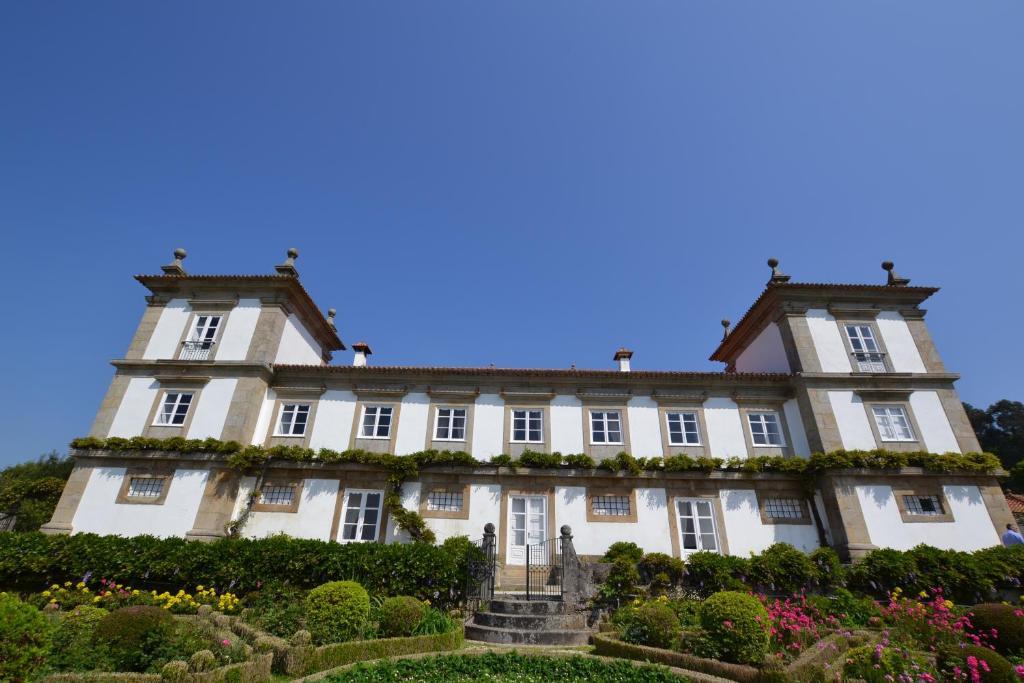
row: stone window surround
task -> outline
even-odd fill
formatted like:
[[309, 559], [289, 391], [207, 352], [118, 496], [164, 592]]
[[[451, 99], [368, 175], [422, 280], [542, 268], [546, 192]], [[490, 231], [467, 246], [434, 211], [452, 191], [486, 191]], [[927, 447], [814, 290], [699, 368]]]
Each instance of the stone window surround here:
[[[913, 452], [924, 450], [922, 433], [909, 400], [912, 390], [854, 390], [861, 399], [869, 425], [876, 443], [876, 448], [894, 451]], [[873, 408], [877, 407], [901, 407], [906, 414], [915, 438], [911, 441], [883, 441], [876, 421]]]
[[[586, 522], [591, 523], [636, 523], [638, 519], [638, 514], [635, 488], [628, 486], [605, 488], [598, 487], [592, 488], [588, 487], [586, 491]], [[623, 516], [615, 515], [601, 515], [593, 512], [593, 499], [598, 496], [622, 496], [628, 498], [631, 513]]]
[[[780, 490], [758, 488], [754, 490], [762, 525], [810, 525], [814, 524], [808, 507], [809, 503], [805, 495], [795, 489], [778, 489]], [[775, 518], [770, 516], [767, 510], [767, 503], [768, 499], [793, 499], [799, 503], [801, 516], [796, 518], [784, 517]]]
[[[458, 482], [446, 483], [442, 480], [435, 481], [421, 481], [419, 513], [422, 518], [469, 520], [470, 504], [471, 484]], [[432, 510], [428, 509], [428, 500], [430, 492], [461, 492], [463, 502], [461, 511]]]
[[546, 496], [546, 538], [551, 539], [556, 537], [555, 514], [555, 486], [525, 487], [516, 486], [511, 488], [502, 486], [500, 509], [500, 522], [498, 526], [498, 562], [502, 565], [506, 563], [508, 546], [508, 535], [511, 527], [510, 520], [510, 497], [515, 496]]
[[305, 479], [271, 478], [267, 478], [262, 483], [261, 488], [272, 486], [290, 486], [293, 490], [293, 495], [291, 505], [267, 504], [254, 500], [250, 511], [259, 512], [296, 513], [298, 512]]
[[[465, 452], [471, 450], [475, 412], [475, 399], [479, 392], [462, 392], [433, 390], [427, 389], [431, 398], [428, 411], [427, 433], [425, 439], [425, 448], [429, 449], [441, 446], [439, 450], [450, 449], [453, 444], [463, 444]], [[437, 412], [439, 408], [465, 409], [466, 413], [465, 433], [463, 439], [436, 439]]]
[[[893, 488], [892, 491], [903, 523], [951, 523], [955, 521], [947, 498], [944, 492], [944, 488], [940, 483], [929, 486], [918, 485], [911, 489], [905, 488], [899, 489]], [[936, 496], [942, 508], [942, 513], [937, 515], [920, 515], [912, 513], [907, 509], [904, 496]]]
[[851, 366], [851, 373], [862, 375], [878, 374], [862, 372], [857, 368], [855, 354], [846, 330], [846, 325], [866, 325], [870, 327], [875, 341], [878, 347], [886, 373], [894, 372], [887, 350], [885, 342], [876, 322], [876, 318], [881, 309], [858, 309], [829, 307], [829, 311], [835, 319]]
[[[582, 412], [583, 441], [585, 454], [597, 460], [601, 460], [602, 451], [615, 451], [615, 453], [604, 453], [609, 456], [622, 451], [631, 452], [631, 442], [628, 412], [628, 403], [630, 396], [621, 394], [611, 394], [607, 395], [579, 393], [577, 395], [581, 402]], [[591, 411], [601, 412], [618, 411], [620, 419], [621, 443], [593, 443], [592, 438]]]
[[693, 482], [689, 488], [674, 486], [666, 486], [665, 490], [673, 557], [683, 558], [681, 546], [682, 542], [679, 528], [677, 508], [676, 503], [677, 499], [705, 499], [711, 502], [719, 554], [728, 555], [728, 543], [721, 500], [718, 487], [708, 488]]
[[[354, 481], [340, 482], [333, 519], [330, 539], [338, 543], [382, 543], [386, 541], [388, 527], [390, 520], [385, 502], [387, 493], [387, 484], [364, 484]], [[356, 539], [346, 541], [341, 539], [344, 522], [344, 513], [347, 508], [347, 503], [350, 492], [357, 493], [381, 493], [381, 503], [378, 521], [376, 537], [373, 541], [363, 541]]]
[[210, 362], [214, 360], [220, 345], [231, 312], [238, 304], [238, 300], [211, 300], [189, 299], [190, 314], [175, 351], [174, 359], [179, 359], [185, 347], [185, 342], [189, 340], [195, 326], [196, 318], [202, 315], [219, 315], [221, 319], [214, 337], [209, 358], [205, 361], [187, 361], [191, 362]]
[[[174, 469], [156, 466], [150, 467], [135, 466], [126, 468], [122, 483], [115, 501], [116, 504], [146, 505], [164, 505], [173, 479]], [[164, 482], [160, 495], [153, 498], [132, 497], [128, 495], [131, 479], [144, 479], [160, 479]]]
[[[658, 403], [658, 416], [664, 457], [683, 454], [693, 457], [706, 456], [709, 450], [706, 423], [703, 405], [705, 398], [684, 399], [661, 397], [655, 394], [654, 398]], [[700, 444], [671, 444], [669, 435], [668, 422], [668, 413], [689, 412], [696, 413]]]
[[[363, 448], [367, 450], [380, 451], [381, 445], [386, 444], [385, 450], [380, 452], [394, 453], [401, 415], [402, 398], [406, 392], [405, 388], [393, 390], [354, 390], [357, 396], [349, 442], [349, 448]], [[361, 434], [364, 409], [368, 406], [392, 407], [392, 414], [388, 438], [363, 437]]]
[[[546, 453], [551, 453], [551, 415], [550, 402], [554, 396], [554, 392], [545, 391], [529, 392], [503, 392], [501, 393], [504, 403], [504, 410], [502, 444], [506, 452], [514, 457], [526, 450], [536, 450]], [[512, 441], [512, 410], [540, 410], [542, 414], [542, 442]]]
[[[264, 446], [268, 447], [276, 445], [294, 445], [308, 448], [315, 422], [319, 399], [325, 391], [324, 387], [309, 388], [287, 387], [274, 388], [275, 398]], [[282, 405], [294, 403], [301, 404], [308, 404], [310, 408], [303, 435], [277, 435]]]
[[[784, 409], [786, 399], [780, 398], [749, 398], [733, 397], [733, 401], [737, 404], [740, 414], [744, 438], [747, 449], [748, 457], [767, 455], [773, 456], [778, 455], [790, 457], [794, 455], [793, 444]], [[784, 444], [780, 446], [763, 446], [754, 444], [748, 417], [750, 413], [770, 413], [777, 415]]]
[[[153, 378], [159, 386], [154, 402], [150, 409], [141, 435], [150, 438], [166, 438], [187, 435], [200, 401], [202, 390], [211, 378], [206, 376], [158, 376]], [[186, 415], [184, 423], [180, 425], [165, 425], [155, 424], [156, 418], [161, 408], [167, 392], [175, 392], [192, 393], [193, 397]]]

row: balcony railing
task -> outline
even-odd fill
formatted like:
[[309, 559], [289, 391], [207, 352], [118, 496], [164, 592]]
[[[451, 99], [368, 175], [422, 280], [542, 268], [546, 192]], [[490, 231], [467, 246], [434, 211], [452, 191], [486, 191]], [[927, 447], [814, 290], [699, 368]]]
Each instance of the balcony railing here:
[[211, 340], [188, 340], [182, 342], [183, 346], [179, 359], [182, 360], [189, 360], [204, 361], [210, 358], [215, 341]]
[[885, 361], [885, 354], [880, 352], [853, 352], [852, 355], [855, 368], [857, 372], [868, 373], [886, 373], [888, 370]]

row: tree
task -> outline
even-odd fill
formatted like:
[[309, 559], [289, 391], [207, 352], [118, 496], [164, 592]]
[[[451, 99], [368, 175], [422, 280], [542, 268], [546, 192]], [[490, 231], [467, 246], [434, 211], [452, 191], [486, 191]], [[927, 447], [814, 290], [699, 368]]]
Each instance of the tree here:
[[11, 466], [0, 472], [0, 516], [14, 515], [16, 519], [14, 531], [31, 531], [36, 530], [50, 519], [73, 467], [73, 461], [69, 458], [53, 452], [36, 460]]
[[964, 407], [983, 450], [998, 455], [1006, 470], [1012, 470], [1016, 464], [1024, 459], [1024, 403], [1003, 399], [982, 410], [965, 403]]

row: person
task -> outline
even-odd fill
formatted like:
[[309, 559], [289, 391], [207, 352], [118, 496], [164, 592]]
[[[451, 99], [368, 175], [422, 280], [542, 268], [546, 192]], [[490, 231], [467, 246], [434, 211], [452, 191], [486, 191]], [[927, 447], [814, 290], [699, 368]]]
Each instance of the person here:
[[1019, 531], [1016, 530], [1013, 524], [1009, 523], [1006, 526], [1006, 531], [1002, 536], [1002, 542], [1004, 546], [1011, 546], [1020, 544], [1024, 544], [1024, 538]]

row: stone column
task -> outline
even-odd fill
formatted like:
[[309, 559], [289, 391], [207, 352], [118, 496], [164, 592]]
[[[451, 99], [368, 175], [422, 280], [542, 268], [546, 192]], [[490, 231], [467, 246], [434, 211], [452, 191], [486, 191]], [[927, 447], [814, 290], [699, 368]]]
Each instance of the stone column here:
[[94, 468], [76, 465], [73, 469], [67, 482], [50, 521], [39, 528], [44, 534], [70, 534], [73, 530], [73, 519]]
[[185, 535], [188, 540], [212, 541], [226, 537], [226, 526], [230, 522], [239, 488], [240, 476], [232, 470], [210, 470], [206, 485], [192, 529]]

